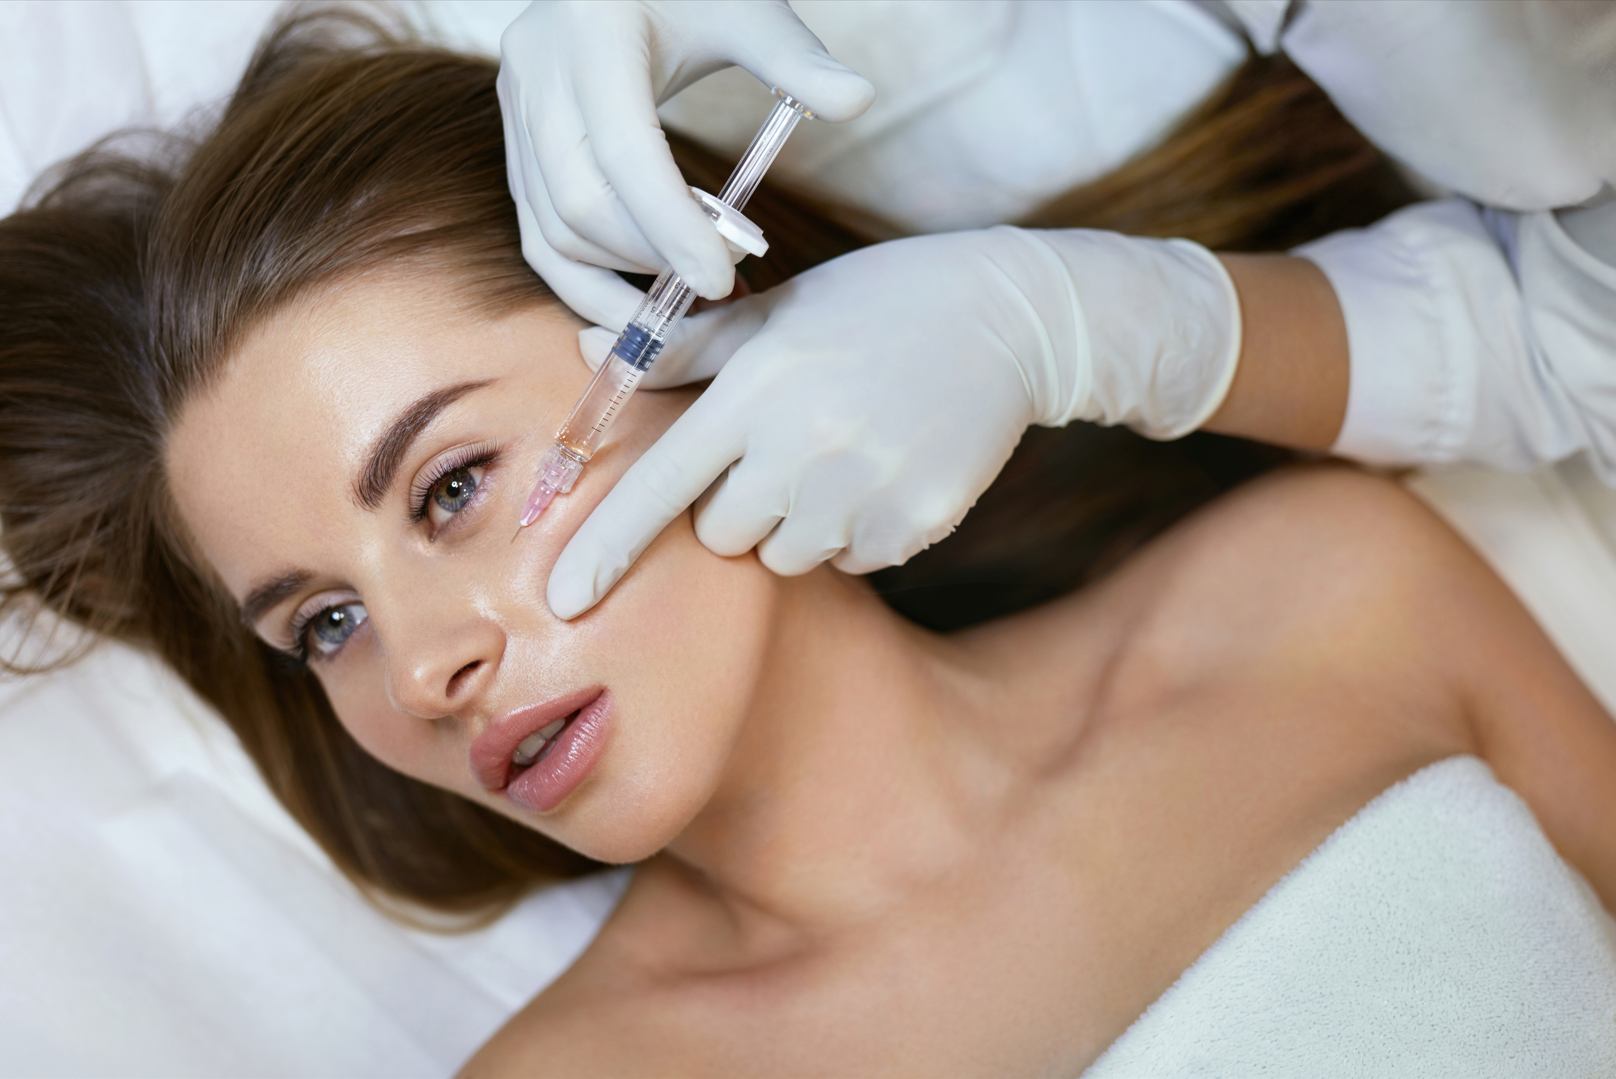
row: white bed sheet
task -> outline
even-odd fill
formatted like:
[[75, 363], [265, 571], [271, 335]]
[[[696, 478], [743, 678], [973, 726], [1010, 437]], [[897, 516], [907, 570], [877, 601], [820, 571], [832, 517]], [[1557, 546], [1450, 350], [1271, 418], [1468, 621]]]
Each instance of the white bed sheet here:
[[447, 936], [405, 929], [368, 905], [277, 804], [223, 724], [162, 666], [127, 648], [104, 645], [78, 665], [51, 675], [0, 685], [0, 1021], [0, 1076], [162, 1075], [448, 1075], [511, 1014], [568, 965], [593, 936], [626, 882], [626, 872], [609, 873], [536, 894], [495, 925], [477, 933]]
[[[171, 127], [221, 101], [232, 90], [263, 30], [283, 4], [278, 0], [237, 0], [204, 2], [173, 0], [24, 0], [0, 4], [0, 214], [10, 213], [38, 173], [107, 134], [129, 126]], [[526, 5], [525, 0], [423, 0], [393, 5], [432, 39], [459, 49], [497, 56], [499, 34]]]
[[1409, 478], [1407, 486], [1448, 521], [1507, 582], [1605, 708], [1616, 717], [1616, 493], [1601, 484], [1586, 461], [1578, 457], [1553, 467], [1522, 474], [1503, 473], [1468, 465], [1423, 470]]

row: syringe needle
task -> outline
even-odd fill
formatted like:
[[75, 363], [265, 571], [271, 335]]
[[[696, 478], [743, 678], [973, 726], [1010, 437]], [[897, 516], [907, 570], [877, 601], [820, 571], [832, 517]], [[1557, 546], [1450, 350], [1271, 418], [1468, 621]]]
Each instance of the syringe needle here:
[[518, 528], [513, 536], [513, 543], [523, 529], [534, 522], [548, 506], [558, 492], [546, 480], [541, 479], [529, 497], [520, 518]]

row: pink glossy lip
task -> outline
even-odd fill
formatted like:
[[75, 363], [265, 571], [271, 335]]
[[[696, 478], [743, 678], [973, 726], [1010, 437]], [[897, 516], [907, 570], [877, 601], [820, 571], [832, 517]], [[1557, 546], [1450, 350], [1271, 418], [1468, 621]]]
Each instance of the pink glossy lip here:
[[531, 765], [511, 777], [505, 790], [505, 798], [518, 807], [532, 812], [543, 813], [555, 809], [588, 777], [604, 747], [610, 715], [610, 694], [602, 692], [578, 711], [548, 744], [543, 755]]
[[[503, 791], [511, 780], [511, 757], [520, 743], [530, 735], [554, 722], [582, 709], [604, 694], [604, 688], [597, 686], [571, 693], [544, 703], [515, 710], [498, 720], [474, 740], [469, 750], [470, 767], [481, 785], [489, 791]], [[556, 740], [569, 732], [563, 730]]]

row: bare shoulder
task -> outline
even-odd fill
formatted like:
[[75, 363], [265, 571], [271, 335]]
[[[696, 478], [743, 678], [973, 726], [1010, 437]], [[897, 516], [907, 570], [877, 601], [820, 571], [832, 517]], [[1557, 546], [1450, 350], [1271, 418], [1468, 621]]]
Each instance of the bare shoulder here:
[[1432, 571], [1473, 572], [1483, 568], [1459, 538], [1434, 513], [1397, 483], [1346, 466], [1319, 465], [1287, 469], [1254, 481], [1213, 505], [1183, 530], [1175, 553], [1202, 569], [1205, 563], [1218, 563], [1253, 574], [1256, 580], [1288, 581], [1298, 575], [1352, 586], [1330, 590], [1344, 600], [1361, 599], [1430, 579]]
[[1524, 607], [1478, 555], [1430, 509], [1395, 483], [1342, 466], [1290, 470], [1253, 482], [1172, 533], [1139, 560], [1140, 580], [1156, 587], [1138, 635], [1150, 674], [1170, 673], [1193, 693], [1239, 669], [1295, 689], [1309, 683], [1347, 701], [1358, 711], [1374, 709], [1399, 717], [1396, 734], [1484, 757], [1500, 780], [1525, 799], [1562, 855], [1588, 877], [1607, 904], [1616, 903], [1616, 724], [1578, 678]]
[[[1148, 545], [1096, 588], [1068, 597], [1027, 619], [1045, 640], [1069, 642], [1101, 626], [1106, 702], [1123, 715], [1159, 714], [1192, 702], [1202, 712], [1211, 697], [1249, 701], [1283, 697], [1292, 716], [1312, 714], [1349, 689], [1359, 714], [1401, 714], [1446, 725], [1432, 751], [1466, 752], [1469, 738], [1460, 725], [1459, 650], [1452, 647], [1455, 626], [1464, 624], [1466, 596], [1501, 593], [1497, 580], [1445, 523], [1397, 484], [1346, 466], [1322, 465], [1286, 469], [1255, 480], [1199, 511]], [[1035, 636], [1012, 623], [1007, 640]]]
[[[1394, 668], [1399, 654], [1425, 670], [1439, 673], [1479, 717], [1473, 698], [1528, 666], [1570, 676], [1570, 671], [1527, 611], [1487, 564], [1435, 512], [1397, 483], [1346, 466], [1324, 465], [1284, 470], [1247, 485], [1188, 522], [1161, 545], [1157, 575], [1167, 582], [1163, 607], [1181, 615], [1185, 605], [1199, 606], [1210, 621], [1243, 627], [1259, 639], [1295, 633], [1298, 645], [1318, 632], [1327, 634], [1338, 659], [1361, 647]], [[1508, 653], [1519, 662], [1498, 663]]]
[[1315, 466], [1285, 470], [1248, 484], [1173, 530], [1126, 569], [1135, 580], [1123, 583], [1147, 593], [1140, 638], [1150, 649], [1170, 649], [1174, 668], [1190, 679], [1265, 660], [1291, 665], [1325, 660], [1339, 671], [1370, 663], [1387, 672], [1407, 668], [1439, 676], [1448, 673], [1439, 641], [1456, 610], [1444, 597], [1498, 587], [1490, 572], [1440, 519], [1395, 483], [1344, 466]]

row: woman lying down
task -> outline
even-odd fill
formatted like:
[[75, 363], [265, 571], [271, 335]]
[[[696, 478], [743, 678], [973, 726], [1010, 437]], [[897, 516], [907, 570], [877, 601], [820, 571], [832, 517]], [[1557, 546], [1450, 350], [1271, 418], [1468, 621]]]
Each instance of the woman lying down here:
[[6, 472], [3, 537], [20, 582], [11, 594], [158, 652], [225, 715], [284, 802], [348, 873], [379, 899], [462, 913], [494, 910], [534, 883], [609, 863], [641, 863], [625, 898], [592, 947], [473, 1058], [468, 1074], [1075, 1074], [1091, 1063], [1252, 905], [1376, 795], [1439, 761], [1475, 756], [1527, 803], [1558, 853], [1616, 906], [1616, 729], [1506, 590], [1452, 534], [1394, 485], [1338, 467], [1293, 468], [1253, 481], [1171, 528], [1088, 589], [951, 636], [923, 630], [889, 609], [869, 583], [823, 568], [790, 580], [703, 547], [688, 516], [673, 523], [600, 607], [567, 624], [542, 601], [550, 565], [592, 505], [693, 399], [688, 391], [642, 394], [575, 492], [512, 541], [537, 458], [586, 379], [573, 319], [524, 265], [508, 193], [492, 63], [380, 40], [362, 48], [330, 45], [318, 19], [284, 27], [266, 44], [217, 128], [184, 154], [159, 146], [144, 162], [103, 153], [78, 160], [37, 203], [0, 226], [0, 433]]

